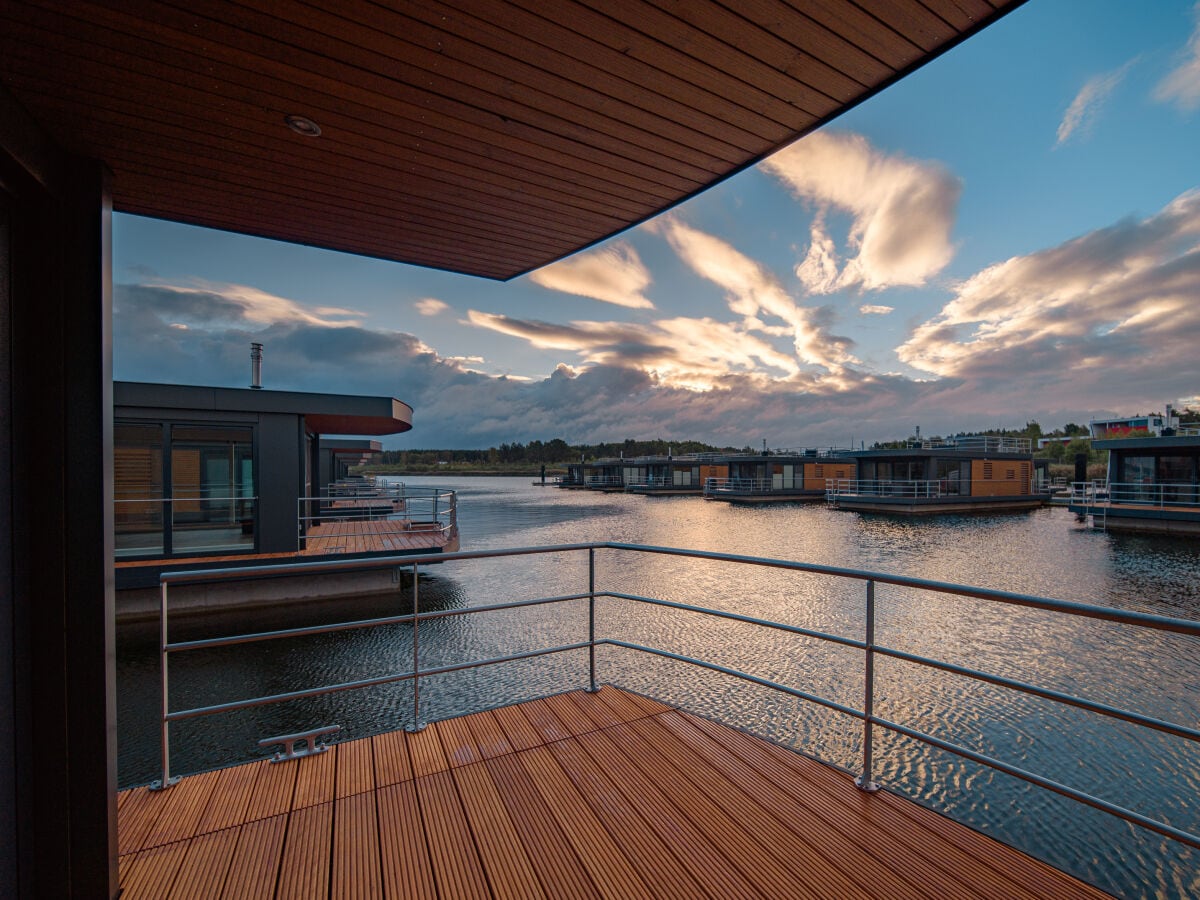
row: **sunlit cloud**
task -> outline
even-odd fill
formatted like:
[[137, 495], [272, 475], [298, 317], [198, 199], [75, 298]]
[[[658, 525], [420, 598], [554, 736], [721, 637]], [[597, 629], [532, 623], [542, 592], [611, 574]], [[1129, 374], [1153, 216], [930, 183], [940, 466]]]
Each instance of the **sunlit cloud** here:
[[1098, 117], [1102, 107], [1115, 88], [1124, 78], [1134, 61], [1130, 61], [1117, 70], [1092, 77], [1083, 86], [1066, 110], [1057, 130], [1056, 139], [1056, 146], [1060, 146], [1077, 132], [1084, 133], [1088, 132]]
[[346, 327], [360, 325], [363, 313], [339, 307], [323, 306], [310, 309], [293, 300], [244, 285], [195, 280], [185, 284], [153, 282], [122, 286], [121, 296], [128, 298], [138, 293], [146, 296], [153, 295], [158, 306], [180, 324], [203, 325], [218, 322], [239, 322], [249, 326], [264, 326], [287, 323], [303, 323], [328, 327]]
[[1200, 2], [1193, 8], [1194, 26], [1181, 62], [1155, 87], [1154, 98], [1160, 101], [1174, 103], [1186, 111], [1193, 111], [1200, 107]]
[[[798, 360], [836, 373], [845, 365], [859, 362], [850, 352], [852, 342], [847, 338], [831, 334], [828, 329], [829, 311], [801, 306], [788, 293], [768, 269], [746, 256], [722, 239], [688, 226], [676, 217], [668, 216], [656, 223], [655, 228], [665, 236], [679, 257], [701, 276], [723, 288], [730, 310], [743, 318], [745, 330], [777, 336], [787, 335], [792, 339]], [[782, 320], [783, 327], [762, 318]]]
[[413, 304], [418, 313], [424, 316], [435, 316], [450, 309], [448, 304], [435, 298], [424, 298], [417, 301]]
[[863, 315], [886, 315], [894, 312], [894, 307], [883, 305], [864, 304], [859, 306], [859, 312]]
[[[781, 180], [800, 198], [818, 206], [811, 228], [811, 244], [795, 272], [810, 293], [825, 293], [852, 287], [875, 291], [895, 285], [921, 285], [944, 268], [955, 252], [950, 237], [961, 189], [960, 181], [939, 164], [883, 154], [857, 134], [818, 131], [785, 148], [762, 163], [764, 170]], [[824, 212], [832, 206], [852, 215], [843, 264], [826, 229]]]
[[1105, 390], [1146, 399], [1183, 392], [1200, 377], [1200, 302], [1200, 191], [1191, 191], [1179, 196], [1155, 215], [1142, 220], [1128, 219], [1052, 248], [992, 265], [958, 285], [954, 297], [937, 316], [919, 326], [897, 352], [901, 361], [941, 377], [1003, 381], [1016, 390], [1031, 389], [1030, 381], [1060, 380], [1076, 393]]
[[653, 304], [643, 293], [652, 280], [649, 272], [632, 246], [623, 242], [616, 242], [595, 250], [582, 252], [537, 270], [530, 274], [530, 280], [545, 288], [631, 308], [654, 308]]
[[648, 324], [584, 321], [561, 324], [515, 318], [471, 310], [467, 317], [471, 324], [526, 341], [536, 348], [570, 351], [578, 354], [583, 365], [622, 367], [643, 371], [659, 384], [707, 391], [722, 377], [735, 372], [766, 380], [791, 376], [799, 373], [799, 367], [791, 356], [781, 353], [768, 343], [731, 325], [706, 318], [677, 317]]

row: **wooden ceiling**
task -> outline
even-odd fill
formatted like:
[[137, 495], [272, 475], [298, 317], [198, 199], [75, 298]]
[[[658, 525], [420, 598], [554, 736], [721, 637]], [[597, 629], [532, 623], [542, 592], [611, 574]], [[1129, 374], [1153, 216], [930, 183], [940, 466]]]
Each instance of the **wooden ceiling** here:
[[[522, 274], [637, 224], [771, 153], [864, 99], [1018, 5], [1020, 0], [475, 0], [376, 3], [356, 0], [305, 3], [276, 0], [4, 1], [0, 3], [0, 76], [10, 93], [69, 151], [104, 160], [113, 171], [113, 202], [117, 210], [500, 279]], [[284, 121], [288, 115], [306, 116], [322, 129], [316, 138], [293, 133]]]

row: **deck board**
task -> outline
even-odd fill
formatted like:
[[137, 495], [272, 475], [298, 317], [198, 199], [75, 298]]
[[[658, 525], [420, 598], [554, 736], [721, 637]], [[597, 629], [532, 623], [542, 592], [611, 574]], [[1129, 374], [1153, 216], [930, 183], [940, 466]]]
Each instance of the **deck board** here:
[[273, 764], [262, 761], [186, 778], [165, 792], [134, 788], [118, 796], [120, 876], [123, 900], [177, 896], [245, 898], [326, 897], [668, 898], [835, 897], [1090, 898], [1107, 896], [1046, 865], [889, 792], [862, 794], [845, 774], [764, 740], [607, 686], [597, 694], [576, 692], [437, 723], [416, 734], [397, 732], [334, 745], [324, 754]]

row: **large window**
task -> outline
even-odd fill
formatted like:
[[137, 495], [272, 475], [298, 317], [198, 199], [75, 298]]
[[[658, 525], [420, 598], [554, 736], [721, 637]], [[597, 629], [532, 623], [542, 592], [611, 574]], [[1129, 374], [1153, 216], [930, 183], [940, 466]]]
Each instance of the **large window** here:
[[255, 545], [255, 493], [252, 428], [245, 426], [213, 426], [117, 422], [114, 426], [116, 556], [123, 557], [187, 556], [252, 551]]
[[158, 556], [164, 553], [163, 440], [163, 426], [159, 424], [147, 425], [115, 423], [114, 428], [114, 519], [116, 557]]

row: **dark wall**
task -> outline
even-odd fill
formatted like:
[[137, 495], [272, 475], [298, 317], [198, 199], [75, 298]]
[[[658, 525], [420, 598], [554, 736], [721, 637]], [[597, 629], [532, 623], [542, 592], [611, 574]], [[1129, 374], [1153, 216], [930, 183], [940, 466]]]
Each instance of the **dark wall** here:
[[6, 831], [0, 852], [0, 897], [115, 897], [117, 892], [115, 775], [115, 714], [112, 569], [110, 205], [106, 171], [95, 162], [70, 158], [53, 146], [4, 91], [0, 90], [0, 385], [0, 655], [0, 814]]
[[298, 522], [297, 489], [303, 482], [303, 458], [304, 446], [300, 417], [289, 414], [262, 414], [259, 418], [258, 439], [259, 553], [292, 552], [298, 550]]

